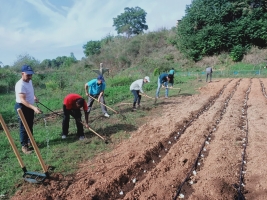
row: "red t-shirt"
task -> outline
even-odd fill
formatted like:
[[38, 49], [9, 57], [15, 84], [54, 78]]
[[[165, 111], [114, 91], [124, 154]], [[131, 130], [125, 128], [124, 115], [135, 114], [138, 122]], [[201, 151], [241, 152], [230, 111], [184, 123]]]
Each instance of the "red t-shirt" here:
[[[80, 95], [76, 94], [71, 94], [67, 95], [64, 99], [63, 103], [66, 107], [66, 109], [71, 110], [69, 109], [73, 109], [73, 107], [75, 104], [76, 100], [82, 98]], [[88, 108], [86, 101], [84, 101], [84, 103], [83, 108], [85, 112], [86, 110], [87, 112]]]

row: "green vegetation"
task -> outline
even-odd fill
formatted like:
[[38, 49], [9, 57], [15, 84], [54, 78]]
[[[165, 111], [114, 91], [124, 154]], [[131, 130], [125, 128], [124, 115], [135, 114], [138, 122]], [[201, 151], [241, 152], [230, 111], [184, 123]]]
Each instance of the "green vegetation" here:
[[[105, 93], [106, 104], [126, 116], [126, 120], [110, 111], [111, 116], [108, 120], [103, 118], [98, 104], [94, 103], [94, 109], [89, 117], [90, 125], [95, 131], [104, 136], [110, 136], [113, 143], [107, 145], [91, 132], [85, 131], [87, 141], [78, 141], [75, 136], [76, 132], [75, 121], [70, 122], [70, 137], [66, 140], [62, 140], [60, 136], [61, 130], [61, 117], [51, 117], [51, 111], [39, 105], [44, 113], [35, 117], [34, 136], [40, 148], [41, 153], [46, 163], [56, 167], [56, 171], [65, 175], [73, 173], [78, 168], [78, 164], [89, 160], [100, 152], [107, 151], [122, 140], [128, 138], [132, 131], [136, 130], [141, 124], [145, 123], [144, 117], [151, 113], [156, 114], [161, 113], [160, 106], [154, 106], [151, 100], [143, 98], [142, 103], [147, 109], [131, 112], [132, 95], [129, 90], [130, 84], [134, 81], [148, 75], [152, 82], [144, 85], [144, 90], [151, 96], [155, 96], [158, 75], [162, 72], [167, 72], [172, 68], [176, 71], [174, 86], [182, 89], [181, 95], [191, 95], [196, 93], [195, 89], [200, 87], [205, 79], [205, 69], [208, 64], [214, 68], [213, 78], [228, 77], [266, 77], [266, 52], [264, 48], [251, 47], [260, 44], [266, 44], [266, 34], [261, 30], [266, 30], [265, 11], [264, 3], [261, 8], [254, 4], [252, 8], [241, 2], [226, 1], [205, 1], [195, 0], [191, 6], [187, 8], [187, 13], [179, 25], [177, 33], [176, 27], [170, 30], [162, 29], [157, 31], [140, 34], [145, 28], [139, 33], [129, 29], [126, 33], [136, 36], [131, 37], [115, 36], [108, 35], [99, 41], [89, 41], [83, 46], [86, 57], [78, 61], [72, 53], [68, 56], [58, 57], [52, 60], [46, 59], [41, 62], [27, 54], [19, 56], [12, 66], [5, 66], [0, 69], [0, 100], [2, 104], [0, 111], [9, 128], [17, 146], [20, 147], [18, 133], [17, 117], [14, 108], [15, 101], [14, 86], [21, 76], [19, 71], [22, 64], [30, 64], [34, 69], [33, 82], [36, 95], [42, 103], [52, 110], [61, 112], [63, 98], [70, 93], [77, 93], [85, 97], [84, 84], [97, 76], [92, 70], [99, 68], [99, 62], [104, 63], [104, 67], [109, 68], [110, 73], [105, 75], [107, 86]], [[21, 177], [23, 173], [7, 140], [1, 129], [0, 136], [0, 194], [10, 196], [18, 189], [22, 182]], [[23, 159], [28, 169], [32, 171], [42, 171], [35, 154], [29, 156], [23, 155]], [[178, 96], [175, 90], [170, 90], [170, 97]], [[125, 23], [123, 28], [130, 28]], [[247, 23], [250, 19], [254, 23]], [[257, 28], [262, 25], [262, 29]], [[141, 10], [143, 14], [147, 14]]]
[[147, 14], [142, 8], [138, 7], [132, 8], [127, 7], [123, 9], [125, 12], [117, 16], [117, 18], [113, 18], [113, 26], [115, 26], [115, 28], [118, 34], [125, 33], [127, 33], [126, 34], [128, 38], [132, 35], [137, 35], [141, 33], [143, 33], [143, 31], [148, 29], [148, 26], [144, 23], [146, 23], [146, 14]]
[[179, 22], [176, 41], [174, 41], [181, 52], [185, 54], [189, 58], [195, 61], [201, 60], [203, 56], [217, 55], [223, 52], [231, 52], [231, 58], [235, 61], [241, 61], [243, 56], [251, 46], [266, 47], [267, 43], [267, 18], [266, 1], [250, 0], [238, 0], [234, 1], [230, 0], [194, 0], [191, 5], [186, 8], [186, 16]]

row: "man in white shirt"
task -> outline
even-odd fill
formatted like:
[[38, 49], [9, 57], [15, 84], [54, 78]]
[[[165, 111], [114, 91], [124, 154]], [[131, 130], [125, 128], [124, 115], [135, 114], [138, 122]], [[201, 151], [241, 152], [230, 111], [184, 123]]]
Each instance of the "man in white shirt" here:
[[[21, 69], [22, 78], [16, 83], [15, 87], [16, 101], [15, 107], [16, 113], [18, 108], [22, 109], [23, 114], [32, 133], [33, 133], [33, 128], [34, 112], [38, 114], [41, 113], [41, 112], [39, 108], [34, 106], [33, 104], [39, 100], [34, 96], [34, 91], [32, 83], [32, 76], [34, 73], [31, 67], [27, 65], [23, 65]], [[29, 145], [30, 141], [28, 135], [24, 126], [19, 116], [18, 117], [20, 128], [20, 140], [22, 147], [22, 152], [26, 154], [30, 154], [31, 150], [29, 149]]]
[[141, 97], [140, 92], [143, 93], [144, 93], [143, 89], [142, 88], [143, 84], [149, 82], [150, 82], [150, 80], [148, 76], [147, 76], [143, 79], [139, 79], [133, 82], [130, 86], [130, 90], [133, 94], [134, 96], [133, 108], [132, 109], [133, 111], [136, 110], [136, 102], [139, 107], [140, 105]]

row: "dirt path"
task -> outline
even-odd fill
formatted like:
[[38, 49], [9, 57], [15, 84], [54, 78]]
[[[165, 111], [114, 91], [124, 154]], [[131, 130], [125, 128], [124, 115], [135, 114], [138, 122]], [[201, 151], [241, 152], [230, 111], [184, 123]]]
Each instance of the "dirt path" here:
[[[156, 116], [136, 131], [131, 133], [131, 138], [117, 146], [112, 152], [98, 156], [95, 160], [82, 164], [79, 171], [74, 178], [56, 175], [43, 185], [32, 189], [29, 193], [25, 191], [17, 193], [12, 199], [90, 199], [94, 200], [111, 199], [172, 199], [183, 195], [185, 199], [233, 199], [238, 197], [238, 189], [240, 196], [244, 195], [245, 199], [267, 199], [267, 175], [264, 160], [267, 149], [267, 137], [264, 131], [267, 127], [265, 120], [267, 113], [267, 100], [262, 91], [262, 85], [267, 86], [267, 79], [250, 79], [224, 79], [211, 83], [200, 89], [199, 95], [170, 98], [158, 105], [163, 107], [163, 112]], [[241, 159], [244, 151], [245, 162]]]

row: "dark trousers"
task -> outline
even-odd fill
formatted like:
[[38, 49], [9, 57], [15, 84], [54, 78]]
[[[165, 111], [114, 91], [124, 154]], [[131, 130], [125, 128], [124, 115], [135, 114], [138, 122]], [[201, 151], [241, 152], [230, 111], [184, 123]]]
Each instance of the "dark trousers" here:
[[[16, 113], [18, 108], [20, 108], [21, 109], [24, 116], [31, 132], [33, 135], [33, 128], [34, 112], [33, 110], [27, 107], [21, 103], [16, 103], [15, 105], [15, 109]], [[18, 122], [19, 120], [19, 125], [20, 141], [22, 146], [28, 146], [28, 142], [29, 144], [30, 142], [28, 135], [24, 126], [17, 112]]]
[[77, 135], [80, 136], [84, 136], [84, 132], [82, 123], [81, 122], [81, 117], [82, 115], [80, 109], [74, 109], [68, 110], [64, 104], [63, 107], [63, 115], [62, 130], [62, 135], [68, 135], [69, 126], [70, 116], [70, 115], [74, 118], [75, 118], [77, 130]]
[[[94, 99], [98, 99], [98, 96], [100, 95], [91, 95], [90, 93], [90, 97], [91, 96], [94, 98], [88, 97], [88, 101], [87, 106], [88, 104], [88, 109], [87, 111], [90, 115], [90, 111], [91, 112], [94, 101]], [[100, 99], [101, 104], [102, 102], [101, 107], [101, 109], [103, 114], [107, 113], [107, 109], [106, 106], [102, 105], [105, 104], [104, 96], [102, 95]]]
[[136, 107], [136, 102], [139, 106], [140, 104], [141, 98], [140, 91], [138, 90], [131, 90], [132, 94], [133, 92], [134, 98], [133, 107]]
[[212, 78], [212, 73], [207, 73], [206, 76], [206, 83], [208, 80], [209, 75], [210, 77], [210, 83]]

